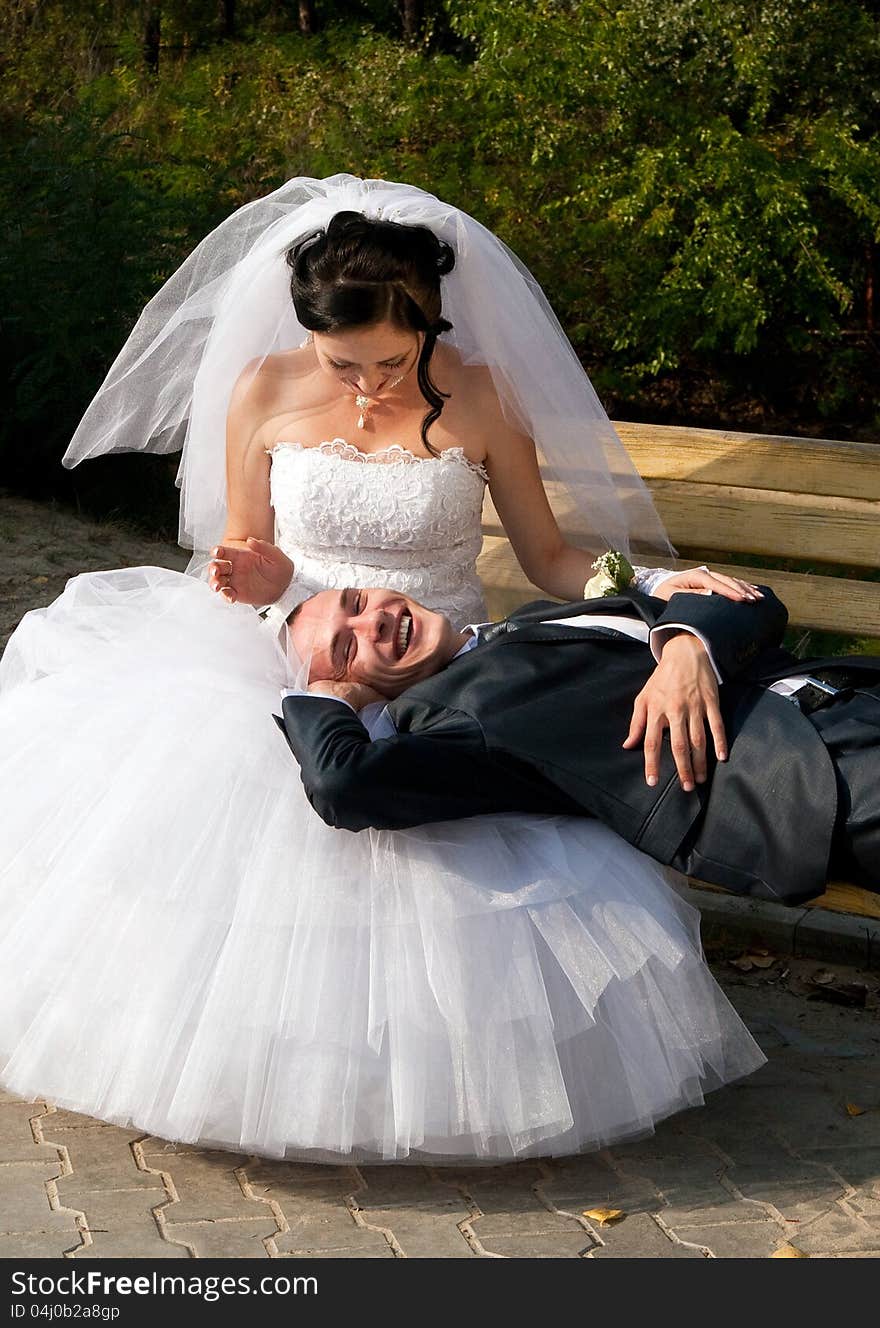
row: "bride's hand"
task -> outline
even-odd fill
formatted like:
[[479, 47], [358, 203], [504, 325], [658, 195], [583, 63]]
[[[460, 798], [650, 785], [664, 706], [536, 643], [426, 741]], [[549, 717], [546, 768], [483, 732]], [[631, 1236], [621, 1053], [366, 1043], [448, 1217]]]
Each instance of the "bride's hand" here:
[[228, 601], [257, 605], [269, 604], [277, 600], [287, 588], [294, 573], [294, 563], [277, 545], [251, 537], [241, 544], [236, 542], [218, 546], [213, 550], [208, 579], [212, 589]]
[[652, 591], [652, 597], [667, 601], [677, 592], [684, 592], [708, 594], [715, 593], [734, 601], [752, 602], [763, 597], [758, 587], [748, 582], [703, 568], [695, 568], [683, 571], [665, 579]]

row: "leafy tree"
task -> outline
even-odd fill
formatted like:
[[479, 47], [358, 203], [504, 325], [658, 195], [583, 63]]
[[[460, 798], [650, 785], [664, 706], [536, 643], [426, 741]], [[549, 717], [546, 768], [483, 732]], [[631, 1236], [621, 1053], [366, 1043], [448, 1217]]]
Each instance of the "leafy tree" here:
[[[0, 435], [5, 475], [19, 484], [75, 483], [82, 498], [100, 467], [88, 466], [66, 479], [56, 464], [74, 426], [144, 302], [201, 236], [234, 208], [296, 174], [352, 173], [403, 179], [452, 199], [501, 234], [535, 271], [607, 400], [620, 413], [815, 431], [876, 430], [878, 411], [875, 270], [880, 218], [880, 27], [875, 5], [854, 0], [432, 0], [406, 7], [395, 0], [317, 0], [311, 32], [301, 32], [299, 0], [9, 0], [0, 10], [0, 196], [11, 239], [0, 257], [3, 355], [14, 371], [3, 390]], [[158, 41], [145, 42], [149, 15], [159, 20]]]

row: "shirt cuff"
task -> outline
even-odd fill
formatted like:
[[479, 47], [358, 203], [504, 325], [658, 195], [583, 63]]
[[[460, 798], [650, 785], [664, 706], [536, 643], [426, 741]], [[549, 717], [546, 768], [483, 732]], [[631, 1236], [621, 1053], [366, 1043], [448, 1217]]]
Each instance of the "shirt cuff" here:
[[[635, 589], [647, 595], [654, 595], [658, 587], [669, 578], [678, 574], [675, 569], [656, 568], [637, 566], [633, 568], [635, 575], [633, 584]], [[688, 570], [697, 570], [708, 571], [709, 569], [705, 564]]]
[[353, 713], [357, 714], [357, 712], [350, 702], [341, 697], [329, 695], [321, 693], [314, 693], [307, 690], [294, 688], [289, 688], [281, 690], [281, 698], [292, 697], [335, 701], [348, 707]]
[[267, 626], [277, 635], [283, 644], [282, 631], [291, 612], [298, 603], [310, 597], [314, 592], [308, 589], [298, 578], [295, 571], [286, 589], [278, 599], [271, 604], [260, 606], [258, 610]]
[[656, 661], [660, 662], [663, 647], [673, 634], [677, 632], [686, 632], [696, 637], [705, 648], [709, 661], [719, 685], [723, 684], [723, 679], [714, 659], [709, 642], [704, 635], [689, 625], [672, 623], [665, 623], [660, 627], [653, 627], [649, 633], [649, 644], [653, 655]]

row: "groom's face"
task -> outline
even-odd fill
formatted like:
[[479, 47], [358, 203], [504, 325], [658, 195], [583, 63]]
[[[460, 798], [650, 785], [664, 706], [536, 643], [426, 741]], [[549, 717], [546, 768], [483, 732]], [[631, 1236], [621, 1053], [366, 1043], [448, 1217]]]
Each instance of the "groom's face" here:
[[302, 660], [310, 659], [309, 682], [328, 680], [366, 683], [387, 697], [395, 697], [411, 685], [438, 672], [449, 662], [460, 644], [458, 635], [444, 615], [428, 610], [401, 592], [372, 588], [321, 591], [303, 603], [289, 627], [294, 648]]

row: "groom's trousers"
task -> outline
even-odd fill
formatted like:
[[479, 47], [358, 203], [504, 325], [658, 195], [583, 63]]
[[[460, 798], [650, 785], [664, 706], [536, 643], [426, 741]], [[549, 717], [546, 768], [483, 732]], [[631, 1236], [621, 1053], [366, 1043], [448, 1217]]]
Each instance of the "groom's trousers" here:
[[[810, 806], [810, 789], [802, 788], [802, 797], [793, 796], [785, 774], [786, 754], [784, 744], [774, 748], [771, 734], [763, 754], [775, 771], [763, 786], [783, 790], [779, 805], [769, 805], [765, 797], [750, 799], [748, 786], [740, 784], [734, 797], [729, 795], [731, 770], [720, 771], [724, 792], [714, 789], [706, 806], [670, 864], [686, 874], [719, 883], [734, 891], [772, 898], [775, 893], [753, 881], [774, 881], [780, 860], [796, 860], [800, 854], [830, 850], [825, 868], [829, 879], [846, 879], [871, 890], [880, 891], [880, 681], [868, 674], [863, 680], [847, 676], [837, 681], [827, 669], [822, 676], [844, 690], [828, 704], [796, 719], [815, 728], [830, 757], [837, 793], [836, 815], [831, 832], [824, 840], [814, 835], [816, 805]], [[737, 840], [748, 845], [755, 876], [750, 880], [740, 869], [743, 865], [743, 850], [734, 846]], [[766, 871], [760, 865], [764, 854], [773, 865]], [[833, 802], [833, 786], [827, 786], [829, 809]], [[824, 862], [816, 862], [820, 874]], [[798, 903], [796, 896], [785, 900]]]
[[829, 877], [846, 879], [872, 890], [880, 890], [880, 681], [867, 686], [857, 686], [851, 696], [816, 711], [808, 717], [817, 729], [832, 758], [837, 779], [838, 805], [829, 870]]

